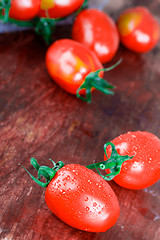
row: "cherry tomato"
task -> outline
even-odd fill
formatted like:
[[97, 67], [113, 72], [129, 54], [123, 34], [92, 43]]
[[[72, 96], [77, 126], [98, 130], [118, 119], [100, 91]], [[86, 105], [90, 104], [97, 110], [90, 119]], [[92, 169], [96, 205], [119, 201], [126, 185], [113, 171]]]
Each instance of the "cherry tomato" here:
[[73, 25], [72, 30], [72, 38], [75, 40], [80, 42], [88, 47], [93, 51], [94, 51], [97, 56], [102, 63], [107, 62], [111, 60], [115, 54], [118, 48], [119, 44], [119, 35], [117, 29], [117, 28], [114, 22], [108, 15], [101, 11], [96, 9], [86, 9], [79, 13]]
[[64, 222], [73, 227], [82, 230], [92, 232], [104, 232], [115, 224], [119, 215], [120, 210], [119, 205], [117, 198], [115, 194], [107, 182], [103, 179], [96, 173], [89, 169], [83, 166], [76, 164], [68, 164], [57, 171], [56, 175], [51, 181], [48, 186], [45, 193], [45, 200], [48, 206], [53, 213]]
[[41, 0], [12, 0], [10, 9], [9, 14], [10, 17], [15, 19], [18, 20], [29, 20], [35, 17], [38, 13], [40, 9], [40, 4]]
[[[123, 163], [122, 168], [119, 175], [114, 178], [114, 181], [121, 186], [125, 188], [132, 189], [142, 189], [148, 187], [152, 185], [160, 179], [160, 139], [151, 133], [138, 131], [136, 132], [130, 132], [121, 135], [113, 140], [112, 142], [115, 146], [117, 151], [120, 155], [126, 155], [133, 156], [133, 158]], [[110, 156], [110, 148], [106, 148], [108, 157]], [[107, 158], [105, 155], [105, 161]]]
[[84, 1], [85, 0], [69, 0], [65, 1], [59, 0], [41, 0], [41, 9], [39, 13], [40, 18], [41, 17], [54, 18], [58, 18], [65, 17], [76, 11], [76, 10], [80, 8]]
[[119, 31], [120, 37], [122, 44], [133, 51], [141, 53], [149, 51], [156, 45], [160, 37], [160, 29], [158, 21], [154, 18], [147, 8], [140, 6], [136, 7], [125, 10], [119, 17], [117, 22], [117, 26]]
[[72, 94], [76, 94], [76, 92], [79, 87], [83, 82], [88, 73], [95, 70], [102, 69], [103, 67], [102, 65], [93, 52], [81, 44], [75, 41], [68, 39], [62, 39], [64, 40], [59, 40], [52, 44], [49, 48], [46, 54], [46, 63], [48, 71], [53, 79], [54, 79], [61, 88]]
[[51, 76], [57, 83], [61, 87], [65, 90], [72, 94], [75, 94], [81, 99], [88, 102], [91, 102], [91, 91], [95, 89], [95, 88], [102, 92], [106, 94], [114, 94], [110, 89], [115, 88], [106, 81], [103, 77], [103, 71], [109, 71], [116, 67], [121, 61], [121, 59], [116, 63], [110, 67], [104, 68], [99, 60], [94, 53], [88, 48], [82, 44], [76, 41], [68, 39], [63, 39], [55, 42], [50, 46], [46, 54], [46, 64], [48, 71]]

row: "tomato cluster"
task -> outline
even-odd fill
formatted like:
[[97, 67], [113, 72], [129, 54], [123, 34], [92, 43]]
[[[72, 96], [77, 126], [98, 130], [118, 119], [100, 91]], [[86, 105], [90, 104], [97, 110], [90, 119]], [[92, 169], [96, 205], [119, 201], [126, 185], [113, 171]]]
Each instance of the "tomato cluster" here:
[[27, 0], [23, 1], [15, 0], [7, 0], [11, 5], [5, 5], [6, 17], [5, 15], [6, 20], [8, 15], [11, 19], [20, 20], [26, 21], [35, 18], [32, 22], [37, 33], [43, 36], [46, 42], [50, 43], [55, 23], [65, 17], [77, 11], [75, 19], [72, 28], [72, 41], [69, 39], [60, 40], [52, 44], [49, 48], [46, 54], [46, 64], [48, 71], [51, 76], [63, 89], [72, 94], [76, 94], [81, 99], [90, 103], [91, 99], [91, 93], [95, 88], [106, 94], [114, 94], [111, 90], [114, 87], [102, 78], [103, 74], [102, 70], [107, 71], [111, 69], [103, 69], [103, 64], [113, 59], [118, 49], [120, 40], [123, 45], [132, 50], [141, 53], [151, 50], [157, 43], [160, 37], [160, 28], [158, 23], [148, 9], [141, 6], [128, 9], [121, 13], [116, 24], [110, 16], [102, 11], [95, 9], [84, 9], [86, 5], [87, 0], [70, 0], [66, 1], [56, 0]]
[[[77, 96], [87, 102], [91, 102], [91, 93], [95, 88], [107, 94], [114, 94], [111, 90], [114, 87], [103, 79], [103, 72], [113, 69], [119, 62], [109, 68], [103, 68], [102, 64], [111, 60], [115, 55], [118, 49], [120, 41], [126, 47], [136, 52], [142, 53], [150, 50], [159, 42], [160, 32], [159, 25], [149, 10], [142, 6], [128, 9], [123, 12], [115, 23], [112, 18], [105, 13], [96, 9], [86, 9], [78, 13], [86, 2], [85, 0], [70, 0], [66, 1], [56, 0], [10, 0], [6, 1], [0, 1], [0, 11], [5, 20], [10, 19], [18, 21], [26, 21], [31, 20], [34, 26], [42, 32], [51, 34], [54, 21], [67, 16], [78, 10], [78, 12], [72, 27], [72, 39], [62, 39], [55, 42], [48, 48], [46, 55], [46, 65], [49, 73], [54, 80], [66, 91]], [[81, 230], [93, 232], [104, 232], [115, 224], [119, 216], [120, 209], [118, 200], [114, 192], [106, 181], [113, 180], [121, 186], [128, 189], [142, 189], [150, 186], [157, 182], [160, 178], [160, 139], [148, 132], [138, 132], [130, 132], [120, 135], [111, 142], [104, 144], [104, 161], [92, 164], [85, 167], [77, 164], [70, 164], [64, 165], [62, 162], [54, 163], [53, 169], [45, 166], [40, 166], [34, 158], [31, 159], [31, 163], [38, 172], [38, 178], [34, 177], [26, 170], [34, 181], [43, 187], [47, 187], [45, 194], [45, 200], [50, 210], [64, 222], [73, 227]], [[46, 179], [45, 183], [40, 181], [42, 175]], [[105, 169], [105, 176], [100, 172]], [[43, 25], [43, 30], [38, 26]], [[95, 169], [97, 173], [91, 170]]]
[[[120, 135], [111, 142], [106, 143], [104, 146], [104, 161], [98, 163], [94, 163], [85, 167], [78, 164], [70, 164], [64, 165], [61, 161], [57, 163], [51, 160], [54, 164], [53, 169], [45, 166], [40, 166], [34, 158], [31, 159], [31, 163], [38, 172], [38, 180], [24, 168], [28, 172], [32, 179], [42, 187], [46, 187], [45, 198], [46, 203], [51, 211], [64, 222], [73, 227], [82, 230], [92, 232], [104, 232], [115, 224], [119, 216], [120, 209], [118, 200], [114, 192], [107, 182], [113, 179], [116, 183], [125, 188], [132, 189], [142, 189], [150, 186], [157, 182], [160, 178], [160, 139], [153, 134], [148, 132], [130, 132]], [[46, 183], [40, 181], [41, 176], [46, 177]], [[106, 175], [102, 175], [101, 170], [106, 170]], [[97, 170], [97, 173], [91, 170], [93, 169]]]

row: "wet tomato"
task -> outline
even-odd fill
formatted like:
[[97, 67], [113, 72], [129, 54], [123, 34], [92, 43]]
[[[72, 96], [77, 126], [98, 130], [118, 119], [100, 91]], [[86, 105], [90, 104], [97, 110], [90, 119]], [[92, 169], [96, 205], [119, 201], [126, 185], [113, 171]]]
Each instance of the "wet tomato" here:
[[58, 171], [53, 179], [49, 184], [46, 190], [45, 196], [45, 200], [48, 206], [52, 212], [64, 222], [73, 227], [82, 230], [93, 232], [104, 232], [115, 224], [119, 215], [119, 204], [116, 196], [111, 188], [108, 183], [104, 180], [97, 174], [91, 170], [79, 165], [74, 164], [70, 164], [65, 166]]
[[[120, 155], [126, 155], [133, 156], [133, 158], [129, 160], [124, 162], [121, 169], [120, 174], [114, 177], [114, 181], [121, 186], [125, 188], [132, 189], [142, 189], [148, 187], [152, 185], [160, 179], [160, 139], [151, 133], [138, 131], [136, 132], [129, 132], [125, 134], [119, 135], [121, 136], [115, 138], [112, 142], [114, 144], [117, 151]], [[108, 158], [110, 155], [110, 148], [107, 148], [107, 152]], [[105, 154], [105, 161], [107, 158]]]
[[41, 0], [12, 0], [10, 9], [9, 14], [10, 17], [15, 19], [18, 20], [29, 20], [35, 17], [38, 13], [40, 9], [40, 4]]
[[[104, 232], [115, 224], [119, 215], [120, 210], [118, 201], [116, 196], [112, 189], [107, 182], [96, 173], [89, 169], [85, 167], [78, 164], [69, 164], [64, 166], [63, 162], [54, 163], [51, 159], [55, 167], [51, 168], [45, 166], [41, 166], [37, 163], [36, 159], [32, 158], [31, 163], [38, 172], [38, 180], [34, 177], [24, 168], [29, 174], [33, 180], [41, 186], [46, 188], [45, 196], [45, 200], [50, 210], [59, 218], [64, 222], [69, 225], [75, 228], [86, 231], [93, 232]], [[45, 183], [40, 181], [41, 176], [45, 177], [47, 182]]]
[[72, 38], [75, 40], [80, 42], [88, 47], [93, 51], [94, 51], [97, 56], [102, 63], [104, 63], [110, 61], [113, 57], [117, 51], [119, 44], [119, 36], [116, 25], [115, 24], [111, 17], [108, 16], [108, 15], [101, 11], [96, 9], [86, 9], [81, 12], [77, 16], [72, 28]]
[[[50, 46], [46, 54], [46, 64], [48, 71], [51, 76], [57, 83], [61, 87], [68, 92], [72, 94], [77, 94], [78, 97], [84, 99], [79, 93], [86, 94], [86, 101], [91, 101], [91, 90], [93, 90], [93, 87], [98, 89], [106, 94], [114, 94], [108, 88], [114, 88], [105, 81], [105, 80], [101, 78], [103, 76], [103, 72], [100, 72], [100, 69], [107, 71], [114, 67], [115, 65], [108, 69], [104, 69], [101, 63], [94, 53], [89, 49], [85, 46], [73, 40], [67, 39], [63, 39], [55, 42]], [[99, 71], [101, 76], [99, 78]]]
[[84, 0], [70, 0], [66, 1], [58, 0], [41, 0], [41, 9], [39, 13], [40, 18], [41, 17], [54, 18], [58, 18], [65, 17], [71, 14], [81, 7], [82, 3], [83, 5]]
[[159, 40], [160, 36], [160, 27], [158, 22], [149, 11], [148, 9], [142, 6], [138, 6], [140, 7], [136, 7], [125, 10], [119, 17], [117, 22], [117, 26], [119, 31], [121, 41], [124, 46], [136, 52], [142, 53], [150, 50], [156, 45]]

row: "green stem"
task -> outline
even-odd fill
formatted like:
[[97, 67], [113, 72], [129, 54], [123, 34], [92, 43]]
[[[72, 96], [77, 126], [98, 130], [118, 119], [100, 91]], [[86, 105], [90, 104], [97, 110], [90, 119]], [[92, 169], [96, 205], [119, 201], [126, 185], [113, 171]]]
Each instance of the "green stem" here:
[[[123, 156], [119, 155], [116, 149], [114, 144], [112, 142], [108, 142], [104, 144], [104, 150], [105, 154], [107, 157], [108, 158], [107, 154], [106, 149], [110, 145], [112, 150], [110, 158], [106, 161], [104, 161], [96, 163], [86, 166], [87, 168], [92, 169], [96, 169], [98, 174], [104, 179], [108, 181], [112, 180], [115, 176], [119, 174], [121, 170], [123, 162], [124, 162], [133, 158], [133, 156], [131, 157], [127, 155]], [[109, 173], [105, 175], [102, 175], [99, 170], [108, 170]]]
[[[98, 76], [101, 71], [109, 71], [113, 69], [117, 66], [122, 62], [122, 59], [119, 60], [119, 61], [110, 67], [97, 70], [89, 73], [86, 77], [84, 81], [80, 87], [79, 87], [77, 91], [76, 96], [82, 100], [89, 103], [90, 101], [91, 103], [91, 94], [92, 88], [95, 88], [100, 91], [107, 95], [109, 94], [112, 95], [115, 93], [109, 89], [115, 88], [104, 79]], [[81, 94], [81, 90], [85, 90], [85, 96], [82, 96]]]
[[[50, 159], [52, 162], [54, 166], [52, 167], [54, 168], [50, 168], [46, 166], [41, 166], [38, 164], [36, 159], [35, 158], [31, 158], [30, 162], [34, 168], [38, 171], [38, 178], [35, 178], [26, 168], [22, 166], [24, 169], [36, 183], [42, 187], [47, 187], [50, 182], [53, 178], [58, 170], [64, 166], [64, 163], [60, 161], [57, 163], [56, 163]], [[46, 179], [46, 182], [41, 182], [40, 180], [42, 176]]]

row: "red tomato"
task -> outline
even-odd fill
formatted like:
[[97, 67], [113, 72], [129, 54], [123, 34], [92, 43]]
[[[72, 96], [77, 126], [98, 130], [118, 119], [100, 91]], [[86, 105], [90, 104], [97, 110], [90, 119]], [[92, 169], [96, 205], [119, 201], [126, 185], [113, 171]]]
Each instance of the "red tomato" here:
[[115, 54], [118, 48], [119, 44], [119, 35], [116, 26], [114, 22], [108, 15], [101, 11], [96, 9], [86, 9], [81, 12], [78, 15], [73, 25], [72, 32], [72, 38], [75, 40], [80, 42], [88, 47], [93, 51], [94, 51], [99, 59], [102, 63], [107, 62], [111, 60]]
[[51, 211], [59, 218], [64, 222], [73, 227], [82, 230], [92, 232], [104, 232], [115, 224], [119, 215], [120, 210], [119, 205], [117, 198], [115, 194], [107, 182], [103, 179], [96, 173], [86, 167], [74, 164], [70, 164], [65, 166], [58, 170], [55, 176], [51, 181], [48, 186], [46, 190], [45, 197], [46, 202]]
[[68, 39], [62, 39], [64, 40], [59, 40], [52, 44], [49, 48], [46, 54], [46, 64], [48, 71], [51, 76], [57, 83], [62, 88], [68, 92], [72, 94], [76, 94], [77, 90], [81, 85], [84, 81], [88, 73], [95, 70], [102, 69], [103, 67], [102, 65], [93, 52], [81, 44], [75, 41]]
[[58, 18], [65, 17], [69, 15], [75, 11], [80, 8], [84, 1], [85, 0], [69, 0], [65, 1], [59, 0], [41, 0], [41, 11], [39, 12], [39, 16], [41, 17], [54, 18]]
[[[142, 132], [138, 131], [136, 132], [130, 132], [121, 135], [113, 140], [112, 142], [115, 146], [117, 151], [120, 155], [124, 155], [135, 156], [131, 160], [125, 161], [122, 166], [120, 174], [115, 177], [114, 180], [116, 183], [125, 188], [132, 189], [142, 189], [148, 187], [152, 185], [160, 179], [160, 139], [151, 133], [147, 132]], [[109, 159], [110, 153], [110, 148], [107, 148], [107, 154]], [[107, 158], [105, 155], [105, 161]]]
[[15, 19], [18, 20], [29, 20], [35, 17], [38, 13], [40, 9], [40, 4], [41, 0], [12, 0], [10, 9], [9, 14], [10, 17]]
[[153, 16], [149, 11], [147, 8], [141, 6], [137, 7], [136, 7], [125, 10], [119, 17], [117, 23], [118, 28], [122, 44], [133, 51], [141, 53], [146, 52], [152, 49], [157, 43], [160, 37], [160, 29], [158, 21], [155, 20]]

